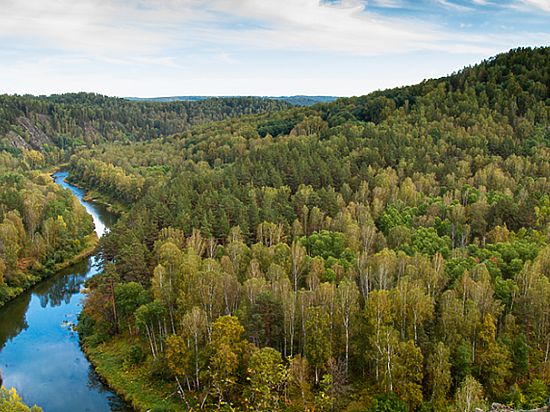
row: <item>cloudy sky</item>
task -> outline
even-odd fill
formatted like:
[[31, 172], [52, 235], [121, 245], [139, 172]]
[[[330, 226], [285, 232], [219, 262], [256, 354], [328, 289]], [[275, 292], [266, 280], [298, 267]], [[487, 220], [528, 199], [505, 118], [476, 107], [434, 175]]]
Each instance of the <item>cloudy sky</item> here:
[[495, 54], [519, 46], [550, 45], [550, 0], [162, 0], [0, 0], [0, 93], [18, 93], [47, 94], [74, 91], [90, 91], [119, 96], [230, 95], [360, 95], [376, 89], [418, 82], [426, 78], [442, 76]]

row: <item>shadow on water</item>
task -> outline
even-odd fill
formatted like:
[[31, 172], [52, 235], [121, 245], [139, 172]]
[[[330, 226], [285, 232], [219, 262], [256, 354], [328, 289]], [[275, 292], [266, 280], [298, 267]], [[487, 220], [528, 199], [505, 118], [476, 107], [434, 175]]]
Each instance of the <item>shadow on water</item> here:
[[[77, 334], [73, 330], [81, 309], [82, 294], [81, 290], [86, 279], [100, 272], [101, 268], [97, 256], [93, 256], [62, 271], [25, 292], [0, 310], [0, 368], [3, 372], [4, 386], [15, 387], [27, 403], [42, 406], [45, 412], [101, 411], [116, 411], [125, 412], [133, 410], [105, 385], [91, 367], [80, 348]], [[93, 216], [99, 236], [117, 219], [103, 207], [82, 201], [83, 191], [62, 181], [67, 175], [60, 173], [55, 176], [57, 183], [71, 190]]]

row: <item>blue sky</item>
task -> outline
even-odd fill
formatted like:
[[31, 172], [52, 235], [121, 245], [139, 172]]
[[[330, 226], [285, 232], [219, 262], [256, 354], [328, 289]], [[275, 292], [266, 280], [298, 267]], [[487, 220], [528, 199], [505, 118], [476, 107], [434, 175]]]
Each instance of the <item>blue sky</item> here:
[[74, 91], [90, 91], [119, 96], [224, 95], [283, 95], [304, 94], [349, 96], [365, 94], [373, 90], [418, 82], [426, 78], [439, 77], [513, 47], [550, 45], [550, 0], [182, 0], [0, 0], [0, 93], [18, 93], [47, 94]]

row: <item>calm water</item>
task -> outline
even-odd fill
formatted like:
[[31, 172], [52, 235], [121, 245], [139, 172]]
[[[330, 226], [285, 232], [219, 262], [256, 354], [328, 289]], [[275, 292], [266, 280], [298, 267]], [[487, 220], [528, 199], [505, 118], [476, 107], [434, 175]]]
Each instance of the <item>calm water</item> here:
[[[6, 387], [15, 387], [26, 403], [40, 405], [45, 412], [108, 411], [132, 411], [129, 407], [100, 381], [79, 347], [78, 336], [72, 329], [72, 325], [76, 323], [83, 296], [81, 290], [86, 279], [98, 273], [101, 269], [98, 258], [94, 256], [65, 270], [41, 283], [0, 309], [0, 366]], [[99, 205], [88, 203], [81, 200], [85, 192], [65, 182], [68, 173], [61, 172], [54, 175], [56, 183], [71, 190], [93, 217], [97, 234], [101, 237], [115, 220], [115, 216]]]

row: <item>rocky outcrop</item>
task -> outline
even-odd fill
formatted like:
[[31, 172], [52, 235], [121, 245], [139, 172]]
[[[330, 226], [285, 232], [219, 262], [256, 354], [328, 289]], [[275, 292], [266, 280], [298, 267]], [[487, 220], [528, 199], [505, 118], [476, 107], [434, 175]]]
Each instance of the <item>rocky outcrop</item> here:
[[11, 130], [7, 133], [6, 137], [8, 141], [11, 146], [17, 149], [31, 149], [31, 146], [18, 134]]
[[[488, 412], [548, 412], [549, 410], [549, 406], [545, 406], [541, 408], [535, 409], [526, 410], [524, 409], [514, 409], [508, 406], [497, 403], [493, 403], [490, 408]], [[475, 412], [486, 412], [476, 407]]]
[[51, 138], [33, 123], [29, 118], [25, 117], [21, 117], [17, 119], [17, 122], [23, 129], [27, 138], [26, 143], [36, 150], [42, 150], [47, 145], [52, 146], [53, 144]]

